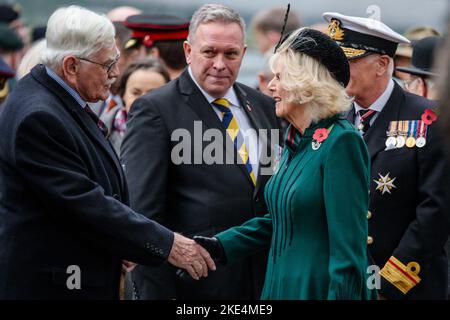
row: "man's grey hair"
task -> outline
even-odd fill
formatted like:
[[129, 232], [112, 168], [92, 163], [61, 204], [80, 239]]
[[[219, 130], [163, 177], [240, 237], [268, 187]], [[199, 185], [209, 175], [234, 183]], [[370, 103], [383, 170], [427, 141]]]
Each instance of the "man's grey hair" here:
[[187, 41], [192, 44], [195, 38], [196, 31], [201, 24], [205, 24], [213, 22], [237, 23], [240, 27], [242, 31], [245, 44], [245, 31], [246, 27], [245, 22], [241, 16], [237, 12], [230, 8], [226, 6], [219, 4], [205, 4], [196, 11], [193, 15], [190, 22], [189, 33]]
[[57, 69], [61, 67], [64, 57], [70, 55], [74, 55], [79, 57], [88, 58], [102, 49], [112, 47], [115, 43], [115, 30], [111, 21], [103, 15], [98, 14], [85, 8], [73, 5], [68, 7], [58, 9], [52, 14], [47, 23], [46, 38], [47, 44], [46, 49], [42, 55], [42, 63], [52, 68]]

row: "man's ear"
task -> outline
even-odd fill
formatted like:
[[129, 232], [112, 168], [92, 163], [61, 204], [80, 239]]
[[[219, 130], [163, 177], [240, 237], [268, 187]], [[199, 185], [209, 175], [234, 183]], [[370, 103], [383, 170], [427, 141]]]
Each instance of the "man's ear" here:
[[191, 62], [191, 54], [192, 48], [188, 41], [184, 41], [183, 43], [183, 47], [187, 64], [190, 64]]
[[388, 55], [381, 55], [378, 60], [378, 66], [377, 75], [382, 76], [380, 75], [384, 75], [388, 70], [391, 59]]
[[69, 56], [64, 57], [62, 65], [62, 71], [63, 75], [67, 78], [75, 76], [78, 72], [80, 67], [78, 61], [76, 57], [71, 55]]

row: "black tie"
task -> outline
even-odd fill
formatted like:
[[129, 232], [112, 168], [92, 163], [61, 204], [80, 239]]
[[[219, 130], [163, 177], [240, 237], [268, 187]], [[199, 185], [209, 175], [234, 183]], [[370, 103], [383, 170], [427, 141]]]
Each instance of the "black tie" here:
[[108, 135], [108, 129], [104, 123], [98, 117], [90, 107], [86, 104], [85, 108], [84, 109], [93, 120], [96, 124], [104, 136], [107, 137]]
[[358, 126], [358, 130], [364, 135], [370, 127], [370, 122], [373, 117], [377, 113], [375, 110], [369, 109], [362, 109], [358, 111], [360, 118], [360, 123]]

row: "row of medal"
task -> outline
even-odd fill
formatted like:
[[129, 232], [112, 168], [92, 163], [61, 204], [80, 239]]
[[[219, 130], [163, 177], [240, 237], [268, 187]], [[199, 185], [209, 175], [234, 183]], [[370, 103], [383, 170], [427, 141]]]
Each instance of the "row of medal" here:
[[421, 120], [407, 120], [403, 121], [391, 121], [387, 133], [387, 137], [385, 145], [386, 145], [386, 149], [401, 148], [405, 146], [409, 148], [417, 147], [420, 148], [424, 147], [426, 144], [426, 140], [427, 130], [428, 126]]

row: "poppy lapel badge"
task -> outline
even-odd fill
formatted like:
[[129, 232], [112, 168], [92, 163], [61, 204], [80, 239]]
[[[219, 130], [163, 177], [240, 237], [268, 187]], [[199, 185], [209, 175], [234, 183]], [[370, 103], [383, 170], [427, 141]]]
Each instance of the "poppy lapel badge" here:
[[324, 141], [328, 138], [329, 132], [330, 131], [332, 131], [325, 128], [319, 128], [315, 130], [313, 135], [312, 148], [314, 150], [318, 150], [320, 147], [323, 141]]

